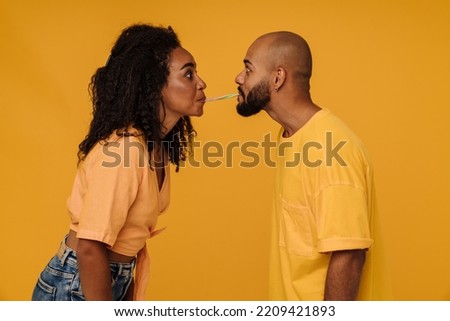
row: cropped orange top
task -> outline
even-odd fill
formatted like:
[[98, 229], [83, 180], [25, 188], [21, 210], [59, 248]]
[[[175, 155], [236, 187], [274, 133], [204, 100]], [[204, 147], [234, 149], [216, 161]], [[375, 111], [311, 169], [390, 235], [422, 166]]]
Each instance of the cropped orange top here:
[[155, 168], [149, 164], [155, 164], [151, 159], [143, 137], [135, 133], [130, 135], [118, 135], [114, 133], [104, 141], [97, 143], [80, 164], [74, 182], [72, 192], [67, 202], [67, 206], [71, 221], [70, 229], [77, 233], [77, 238], [95, 240], [105, 243], [110, 250], [127, 256], [137, 256], [134, 299], [144, 301], [149, 271], [149, 261], [146, 246], [146, 240], [157, 233], [156, 228], [158, 216], [168, 207], [170, 195], [170, 171], [167, 156], [165, 158], [165, 178], [160, 190]]

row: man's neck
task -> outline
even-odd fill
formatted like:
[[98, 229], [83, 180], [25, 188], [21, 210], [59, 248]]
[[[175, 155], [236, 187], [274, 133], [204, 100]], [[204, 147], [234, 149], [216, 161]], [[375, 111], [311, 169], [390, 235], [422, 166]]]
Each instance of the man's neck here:
[[302, 102], [304, 103], [289, 104], [285, 104], [273, 107], [266, 108], [266, 112], [268, 113], [270, 117], [280, 124], [285, 130], [283, 136], [286, 137], [290, 137], [301, 128], [312, 118], [314, 114], [321, 110], [320, 107], [311, 102]]

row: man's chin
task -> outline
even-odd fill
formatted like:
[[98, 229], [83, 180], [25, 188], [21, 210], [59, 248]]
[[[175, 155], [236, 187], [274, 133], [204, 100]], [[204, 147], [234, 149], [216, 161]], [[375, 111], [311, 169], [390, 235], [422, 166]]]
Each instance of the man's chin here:
[[252, 116], [259, 113], [262, 109], [258, 108], [258, 109], [253, 108], [247, 105], [238, 104], [236, 107], [237, 112], [240, 116], [247, 117]]

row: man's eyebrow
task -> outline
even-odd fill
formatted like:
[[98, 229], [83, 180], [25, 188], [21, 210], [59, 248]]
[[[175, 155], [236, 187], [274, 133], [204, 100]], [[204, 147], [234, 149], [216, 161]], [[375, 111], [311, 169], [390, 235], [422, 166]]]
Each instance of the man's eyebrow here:
[[195, 68], [195, 63], [191, 62], [185, 64], [179, 69], [181, 70], [185, 69], [183, 68], [191, 67]]
[[245, 59], [243, 60], [244, 64], [254, 65], [249, 61], [251, 60]]

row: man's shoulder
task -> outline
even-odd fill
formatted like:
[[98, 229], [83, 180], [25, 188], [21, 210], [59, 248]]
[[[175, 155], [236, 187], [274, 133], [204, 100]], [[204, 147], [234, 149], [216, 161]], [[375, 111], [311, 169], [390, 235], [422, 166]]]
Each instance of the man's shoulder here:
[[326, 136], [331, 134], [334, 138], [339, 139], [344, 139], [348, 141], [353, 142], [358, 145], [364, 145], [361, 139], [355, 132], [342, 118], [338, 116], [330, 110], [323, 110], [323, 113], [322, 117], [316, 119], [315, 123], [311, 127], [312, 131], [315, 135], [322, 136]]

